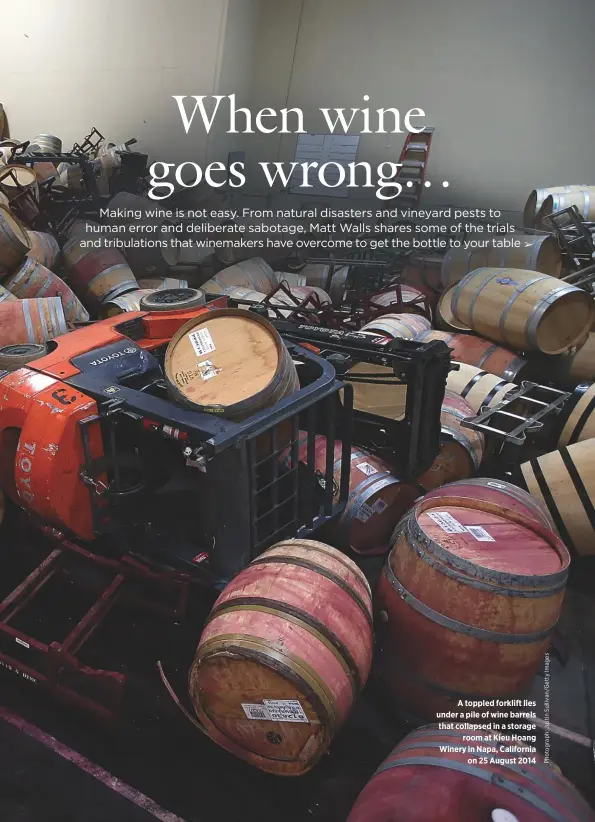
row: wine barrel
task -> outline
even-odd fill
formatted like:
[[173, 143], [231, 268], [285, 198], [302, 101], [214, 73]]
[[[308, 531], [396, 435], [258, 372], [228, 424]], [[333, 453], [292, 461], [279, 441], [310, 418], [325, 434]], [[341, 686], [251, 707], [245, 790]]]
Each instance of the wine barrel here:
[[39, 199], [39, 185], [35, 171], [27, 166], [17, 165], [8, 165], [0, 169], [0, 189], [8, 199], [11, 204], [11, 208], [29, 223], [33, 223], [40, 216]]
[[[442, 284], [444, 289], [456, 284], [468, 273], [482, 267], [497, 267], [522, 269], [540, 272], [558, 278], [562, 270], [562, 260], [560, 248], [556, 239], [548, 235], [528, 235], [517, 233], [509, 235], [500, 235], [489, 240], [480, 240], [479, 243], [488, 243], [487, 247], [471, 249], [459, 248], [450, 249], [444, 258], [441, 274]], [[504, 241], [511, 242], [513, 247], [502, 248], [495, 245]]]
[[90, 307], [95, 307], [108, 300], [134, 290], [138, 290], [138, 284], [126, 259], [117, 249], [105, 246], [102, 239], [93, 240], [100, 246], [88, 246], [85, 237], [77, 232], [68, 240], [63, 249], [64, 264], [74, 291], [83, 302]]
[[275, 272], [275, 275], [279, 283], [285, 283], [287, 286], [292, 287], [298, 286], [303, 287], [308, 285], [306, 275], [302, 273], [290, 272]]
[[557, 186], [533, 190], [529, 196], [524, 209], [523, 216], [523, 225], [527, 228], [535, 228], [538, 213], [547, 197], [553, 194], [564, 193], [569, 193], [589, 187], [582, 184], [578, 185]]
[[54, 179], [58, 177], [57, 168], [50, 162], [39, 162], [32, 166], [39, 184], [46, 182], [51, 179]]
[[219, 272], [213, 279], [222, 288], [232, 286], [237, 286], [250, 288], [261, 293], [270, 294], [278, 287], [278, 282], [273, 270], [262, 258], [255, 257], [236, 264]]
[[433, 497], [443, 497], [447, 491], [449, 498], [460, 500], [468, 499], [475, 500], [483, 500], [514, 511], [534, 520], [556, 534], [556, 527], [546, 507], [538, 500], [530, 494], [512, 483], [480, 477], [481, 478], [469, 478], [454, 482], [437, 490], [426, 493], [424, 499], [429, 499]]
[[395, 307], [395, 313], [408, 312], [416, 312], [425, 315], [428, 309], [427, 297], [420, 290], [408, 285], [400, 285], [372, 296], [369, 301], [372, 306], [384, 308], [389, 307]]
[[[480, 728], [476, 730], [440, 729], [438, 723], [417, 729], [402, 740], [378, 769], [360, 794], [346, 822], [455, 822], [594, 822], [595, 813], [577, 790], [552, 762], [546, 762], [541, 754], [528, 742], [494, 740], [493, 732]], [[521, 753], [511, 753], [510, 746], [521, 748]]]
[[462, 427], [461, 421], [475, 415], [473, 410], [466, 401], [454, 392], [446, 390], [441, 412], [441, 442], [440, 451], [432, 466], [417, 481], [424, 491], [430, 491], [451, 482], [469, 477], [479, 469], [483, 458], [485, 443], [485, 438], [483, 434], [472, 429]]
[[37, 261], [49, 269], [53, 271], [60, 254], [60, 248], [57, 241], [54, 236], [48, 233], [33, 231], [27, 231], [30, 244], [30, 248], [27, 254], [29, 258]]
[[476, 367], [460, 363], [458, 371], [450, 371], [447, 380], [447, 389], [460, 395], [476, 413], [483, 407], [493, 407], [499, 404], [511, 391], [518, 390], [518, 386]]
[[431, 329], [431, 323], [427, 318], [416, 314], [406, 313], [408, 314], [388, 314], [382, 315], [368, 323], [361, 328], [361, 333], [371, 332], [396, 339], [416, 339], [418, 336]]
[[537, 214], [536, 222], [538, 227], [543, 227], [549, 230], [549, 224], [544, 222], [544, 217], [566, 209], [572, 206], [576, 207], [582, 220], [592, 222], [595, 218], [595, 186], [587, 186], [568, 192], [560, 192], [550, 193], [543, 202]]
[[587, 337], [595, 316], [595, 307], [592, 297], [585, 292], [547, 275], [518, 269], [481, 268], [468, 274], [455, 287], [452, 300], [452, 310], [455, 316], [479, 335], [521, 350], [538, 350], [550, 354], [562, 353]]
[[170, 277], [163, 277], [165, 278], [141, 279], [138, 282], [140, 289], [159, 290], [180, 289], [184, 289], [188, 288], [188, 283], [186, 280]]
[[50, 298], [27, 299], [12, 301], [5, 301], [0, 303], [0, 346], [24, 343], [42, 343], [61, 335], [67, 333], [68, 329], [62, 303], [60, 297], [48, 297]]
[[416, 341], [425, 343], [437, 340], [442, 341], [450, 347], [452, 360], [477, 367], [509, 381], [521, 380], [523, 372], [527, 369], [527, 361], [515, 353], [471, 334], [456, 334], [430, 330], [421, 333], [416, 337]]
[[43, 153], [58, 155], [62, 154], [62, 140], [54, 135], [42, 133], [35, 136], [32, 141], [32, 144], [39, 147], [39, 151]]
[[66, 319], [68, 323], [89, 322], [89, 314], [74, 293], [67, 284], [49, 269], [36, 260], [28, 257], [19, 269], [4, 281], [4, 287], [19, 299], [32, 298], [59, 297], [62, 302]]
[[371, 594], [367, 579], [353, 562], [335, 549], [318, 542], [294, 539], [282, 542], [262, 554], [232, 580], [215, 603], [203, 631], [189, 675], [189, 693], [197, 715], [210, 737], [225, 749], [266, 772], [284, 776], [297, 776], [310, 770], [323, 755], [349, 714], [370, 673], [373, 640]]
[[455, 285], [443, 292], [436, 307], [436, 324], [438, 328], [444, 331], [451, 331], [457, 333], [466, 332], [470, 331], [469, 327], [457, 319], [452, 312], [452, 301]]
[[595, 497], [595, 483], [593, 467], [595, 456], [595, 439], [589, 439], [560, 449], [531, 460], [521, 465], [519, 484], [546, 506], [561, 537], [569, 548], [579, 555], [595, 555], [595, 508], [592, 501]]
[[7, 207], [0, 205], [0, 272], [10, 272], [23, 261], [29, 251], [31, 243], [26, 230], [22, 224], [11, 212]]
[[165, 357], [165, 372], [169, 392], [174, 400], [194, 409], [220, 414], [230, 419], [241, 420], [295, 393], [299, 388], [297, 373], [291, 357], [280, 336], [267, 319], [242, 309], [221, 309], [195, 317], [179, 329], [169, 343]]
[[18, 299], [14, 295], [3, 286], [0, 286], [0, 304], [6, 301], [10, 302], [11, 301], [15, 301]]
[[[355, 553], [369, 556], [386, 554], [389, 549], [389, 540], [394, 528], [403, 515], [413, 504], [419, 493], [418, 489], [395, 476], [386, 462], [361, 448], [353, 448], [351, 453], [350, 468], [349, 497], [345, 508], [339, 519], [336, 531], [338, 540]], [[314, 459], [314, 470], [324, 477], [326, 473], [327, 439], [318, 435], [315, 440]], [[333, 455], [334, 497], [338, 501], [340, 489], [342, 464], [342, 443], [336, 440]], [[308, 465], [307, 436], [301, 433], [299, 441], [299, 462]], [[291, 467], [290, 456], [287, 452], [281, 461], [285, 468]]]
[[123, 313], [141, 311], [140, 302], [142, 298], [154, 293], [158, 290], [155, 289], [141, 289], [129, 292], [120, 296], [111, 298], [103, 303], [99, 310], [100, 318], [106, 318], [116, 316]]
[[[347, 283], [350, 271], [350, 267], [346, 266], [334, 270], [328, 291], [332, 304], [336, 307], [340, 307], [344, 301], [347, 287]], [[328, 277], [330, 270], [330, 266], [322, 264], [309, 264], [300, 269], [300, 274], [306, 277], [306, 285], [311, 287], [323, 289], [326, 293]]]
[[523, 514], [482, 499], [451, 498], [449, 486], [442, 493], [420, 501], [396, 528], [392, 549], [382, 573], [377, 592], [379, 607], [385, 616], [380, 667], [384, 683], [392, 698], [411, 715], [422, 719], [435, 718], [438, 711], [457, 710], [458, 700], [508, 698], [529, 689], [548, 647], [561, 610], [570, 561], [569, 553], [557, 534]]
[[409, 258], [406, 265], [403, 270], [402, 275], [403, 281], [422, 290], [426, 289], [437, 294], [441, 293], [444, 290], [442, 285], [441, 272], [443, 262], [443, 258], [437, 255], [417, 255]]

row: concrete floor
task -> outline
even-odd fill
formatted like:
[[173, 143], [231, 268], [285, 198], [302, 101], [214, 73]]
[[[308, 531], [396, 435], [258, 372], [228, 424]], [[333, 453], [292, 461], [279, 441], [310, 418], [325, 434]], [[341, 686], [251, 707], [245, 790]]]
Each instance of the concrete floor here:
[[[146, 619], [119, 621], [113, 616], [89, 649], [92, 665], [109, 651], [109, 658], [121, 666], [134, 662], [125, 721], [119, 729], [110, 730], [67, 708], [55, 704], [34, 686], [12, 678], [9, 673], [0, 673], [0, 700], [3, 705], [187, 822], [204, 822], [215, 819], [225, 822], [244, 822], [247, 817], [267, 822], [344, 822], [357, 796], [380, 763], [408, 730], [377, 700], [373, 687], [367, 688], [351, 718], [334, 743], [331, 751], [311, 773], [299, 779], [281, 779], [263, 774], [226, 753], [194, 729], [173, 704], [159, 681], [154, 662], [158, 652], [178, 692], [183, 694], [192, 645], [176, 632], [160, 635], [159, 626]], [[155, 818], [0, 718], [0, 821], [5, 822], [143, 822]], [[568, 593], [560, 626], [569, 658], [564, 665], [551, 653], [551, 722], [590, 739], [595, 738], [595, 574], [592, 565], [577, 569]], [[551, 734], [551, 757], [595, 807], [595, 764], [592, 750]], [[535, 679], [534, 695], [543, 714], [543, 676]]]

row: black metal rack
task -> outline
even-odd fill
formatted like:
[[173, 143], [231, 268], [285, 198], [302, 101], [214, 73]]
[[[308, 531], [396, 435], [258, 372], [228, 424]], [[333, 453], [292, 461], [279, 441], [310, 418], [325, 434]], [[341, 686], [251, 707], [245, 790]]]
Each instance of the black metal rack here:
[[[86, 369], [81, 357], [72, 361], [82, 371], [67, 382], [97, 401], [99, 414], [80, 423], [85, 460], [80, 476], [90, 490], [96, 532], [112, 552], [148, 556], [173, 568], [198, 571], [212, 584], [222, 585], [271, 544], [286, 538], [309, 537], [341, 513], [348, 497], [353, 398], [351, 387], [338, 380], [333, 365], [310, 351], [289, 345], [290, 353], [299, 361], [300, 391], [240, 423], [175, 405], [168, 397], [157, 358], [138, 349], [144, 370], [139, 374], [132, 355], [130, 371], [117, 379], [109, 368]], [[327, 462], [323, 477], [316, 471], [314, 455], [317, 436], [326, 438]], [[101, 427], [104, 455], [99, 461], [91, 458], [90, 433], [93, 424]], [[335, 445], [340, 435], [341, 449], [340, 482], [336, 483]], [[178, 503], [186, 497], [192, 510], [179, 513]], [[156, 475], [167, 467], [169, 473], [166, 484]], [[307, 460], [303, 460], [304, 434], [307, 439]]]

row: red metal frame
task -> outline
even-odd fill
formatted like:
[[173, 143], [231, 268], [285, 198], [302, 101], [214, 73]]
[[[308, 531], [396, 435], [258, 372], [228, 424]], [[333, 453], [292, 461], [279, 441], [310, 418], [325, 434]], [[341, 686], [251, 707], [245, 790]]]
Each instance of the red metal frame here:
[[[46, 689], [55, 697], [89, 713], [100, 720], [112, 722], [118, 719], [127, 679], [121, 672], [88, 667], [79, 658], [80, 652], [118, 602], [125, 598], [128, 603], [145, 610], [159, 613], [177, 622], [185, 617], [189, 592], [189, 579], [187, 575], [172, 571], [154, 572], [143, 564], [129, 557], [116, 560], [96, 555], [67, 540], [60, 532], [46, 527], [41, 531], [59, 545], [0, 604], [0, 666]], [[8, 624], [28, 606], [32, 605], [37, 595], [60, 574], [68, 571], [68, 564], [73, 558], [89, 567], [113, 573], [113, 578], [64, 640], [47, 644], [24, 632]], [[131, 594], [132, 583], [139, 587], [147, 584], [149, 591], [145, 594]], [[159, 594], [166, 595], [160, 602]]]

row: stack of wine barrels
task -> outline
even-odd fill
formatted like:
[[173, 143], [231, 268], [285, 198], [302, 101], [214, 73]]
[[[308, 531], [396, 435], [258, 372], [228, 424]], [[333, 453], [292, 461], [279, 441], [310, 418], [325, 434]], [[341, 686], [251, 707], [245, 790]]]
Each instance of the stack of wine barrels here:
[[[523, 225], [527, 228], [534, 228], [539, 226], [541, 216], [540, 212], [545, 201], [551, 196], [561, 194], [569, 194], [589, 188], [589, 186], [583, 184], [556, 186], [533, 190], [529, 196], [524, 208], [523, 217]], [[551, 207], [548, 203], [548, 213], [551, 213]]]
[[570, 560], [568, 551], [561, 539], [532, 515], [523, 514], [518, 505], [507, 505], [506, 489], [490, 488], [490, 494], [473, 495], [457, 492], [457, 485], [448, 486], [421, 500], [399, 524], [393, 538], [393, 548], [384, 567], [377, 591], [378, 608], [383, 615], [381, 668], [384, 687], [396, 707], [417, 718], [432, 720], [438, 711], [457, 710], [458, 700], [508, 698], [523, 691], [531, 684], [549, 644], [561, 610]]
[[241, 420], [295, 393], [299, 388], [298, 376], [290, 355], [279, 335], [267, 319], [241, 309], [221, 309], [211, 312], [207, 310], [181, 327], [171, 339], [165, 355], [165, 371], [168, 389], [173, 400], [188, 407], [222, 415], [232, 420]]
[[419, 728], [402, 740], [377, 770], [360, 795], [346, 822], [501, 822], [595, 822], [595, 812], [577, 790], [563, 775], [558, 767], [548, 761], [530, 744], [519, 742], [517, 747], [526, 748], [526, 753], [510, 755], [511, 742], [495, 741], [492, 733], [480, 727], [469, 729], [441, 729], [438, 723]]
[[309, 771], [325, 752], [351, 710], [369, 675], [372, 653], [372, 614], [371, 591], [365, 576], [351, 560], [335, 549], [322, 543], [297, 539], [279, 543], [251, 563], [227, 586], [215, 604], [204, 629], [189, 676], [189, 692], [198, 718], [212, 739], [227, 750], [265, 772], [293, 777]]

